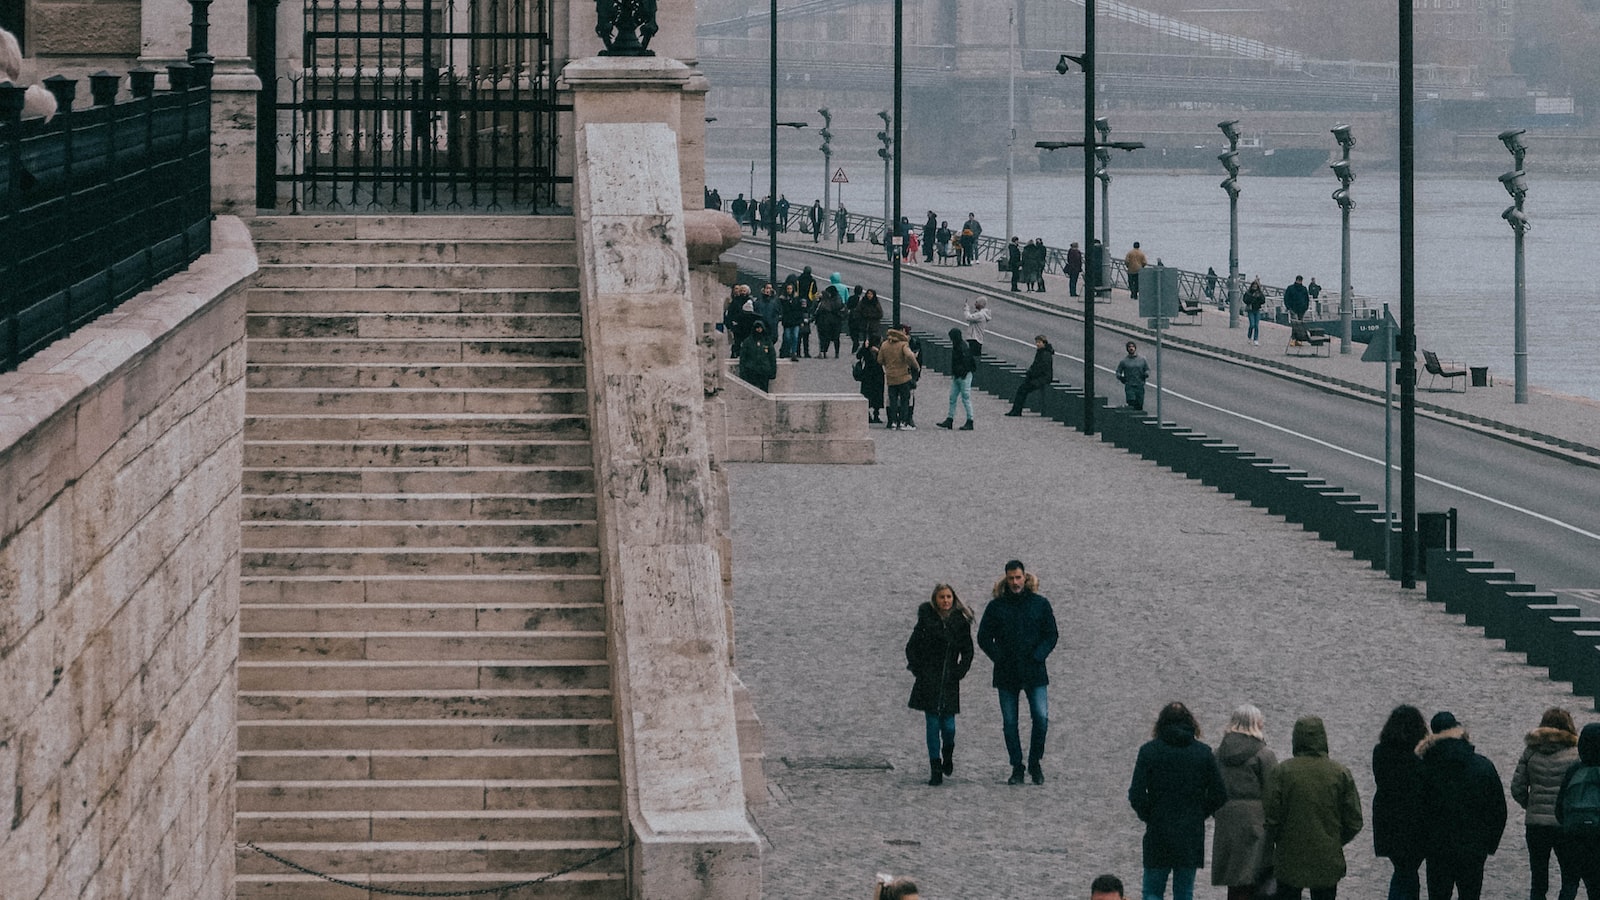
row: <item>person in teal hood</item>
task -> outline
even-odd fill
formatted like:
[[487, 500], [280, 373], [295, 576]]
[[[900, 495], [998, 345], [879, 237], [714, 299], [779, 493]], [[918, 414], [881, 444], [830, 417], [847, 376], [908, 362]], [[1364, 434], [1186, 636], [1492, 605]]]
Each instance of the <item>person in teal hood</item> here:
[[845, 302], [848, 297], [848, 290], [842, 281], [840, 274], [836, 272], [831, 275], [829, 284], [823, 288], [815, 304], [813, 318], [818, 332], [820, 343], [820, 358], [826, 358], [831, 345], [836, 359], [840, 354], [840, 335], [845, 322], [846, 310]]
[[1364, 824], [1360, 799], [1350, 770], [1329, 758], [1325, 726], [1320, 718], [1308, 715], [1295, 722], [1292, 738], [1293, 757], [1276, 766], [1267, 777], [1263, 806], [1267, 843], [1274, 848], [1274, 875], [1278, 882], [1277, 898], [1299, 898], [1309, 888], [1311, 900], [1335, 900], [1338, 883], [1347, 872], [1343, 848], [1359, 834]]

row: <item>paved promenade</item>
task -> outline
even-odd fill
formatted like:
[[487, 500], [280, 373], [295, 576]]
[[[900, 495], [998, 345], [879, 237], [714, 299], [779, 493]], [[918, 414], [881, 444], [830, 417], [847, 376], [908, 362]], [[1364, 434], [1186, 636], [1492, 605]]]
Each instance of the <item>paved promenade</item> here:
[[[1596, 718], [1584, 702], [1451, 616], [1299, 529], [1198, 484], [1035, 416], [1007, 419], [1000, 399], [976, 395], [976, 432], [937, 430], [949, 381], [931, 373], [919, 389], [918, 431], [873, 430], [879, 462], [871, 466], [732, 465], [737, 662], [764, 724], [770, 802], [752, 811], [767, 842], [764, 896], [779, 898], [865, 898], [874, 871], [912, 875], [930, 900], [1083, 897], [1094, 874], [1114, 871], [1137, 890], [1142, 830], [1124, 798], [1136, 751], [1165, 701], [1182, 700], [1196, 712], [1213, 747], [1233, 705], [1251, 701], [1265, 711], [1269, 746], [1286, 758], [1293, 719], [1315, 713], [1327, 722], [1333, 756], [1354, 772], [1370, 824], [1370, 751], [1389, 709], [1401, 702], [1454, 711], [1508, 784], [1526, 732], [1547, 705], [1568, 705], [1582, 723]], [[949, 581], [979, 615], [1006, 558], [1019, 557], [1037, 574], [1061, 624], [1061, 641], [1051, 660], [1051, 727], [1043, 786], [1010, 787], [988, 661], [980, 656], [964, 686], [955, 775], [939, 788], [928, 788], [921, 714], [905, 708], [911, 684], [902, 653], [919, 605], [937, 581]], [[1527, 872], [1520, 811], [1514, 810], [1500, 854], [1489, 862], [1485, 897], [1525, 896]], [[1346, 849], [1351, 869], [1340, 896], [1382, 897], [1389, 865], [1372, 857], [1370, 829]], [[846, 359], [798, 363], [800, 390], [853, 390]], [[1221, 897], [1202, 870], [1200, 897]]]
[[[1426, 389], [1431, 377], [1423, 371], [1419, 354], [1419, 389], [1417, 393], [1420, 415], [1433, 415], [1540, 447], [1591, 466], [1600, 466], [1600, 401], [1550, 392], [1531, 384], [1529, 404], [1515, 404], [1511, 372], [1490, 371], [1492, 386], [1467, 388], [1466, 392]], [[1264, 322], [1259, 347], [1244, 341], [1246, 320], [1241, 311], [1238, 329], [1229, 329], [1227, 312], [1208, 305], [1193, 325], [1188, 318], [1165, 331], [1167, 339], [1188, 344], [1190, 349], [1227, 358], [1333, 389], [1360, 392], [1381, 398], [1384, 385], [1384, 365], [1359, 361], [1365, 345], [1353, 342], [1351, 354], [1341, 355], [1335, 336], [1329, 357], [1285, 356], [1289, 328]], [[1068, 297], [1066, 276], [1046, 275], [1047, 293], [1010, 293], [1008, 279], [1000, 282], [994, 261], [980, 262], [966, 268], [920, 263], [903, 266], [903, 290], [909, 300], [915, 300], [917, 279], [924, 276], [973, 286], [977, 290], [1082, 316], [1082, 300]], [[1152, 334], [1125, 290], [1115, 289], [1111, 300], [1096, 303], [1097, 322], [1148, 338]], [[783, 246], [799, 249], [814, 249], [884, 264], [884, 277], [878, 287], [881, 295], [889, 295], [889, 269], [880, 248], [858, 242], [836, 250], [829, 244], [812, 244], [802, 236], [783, 235]], [[1418, 348], [1437, 351], [1448, 364], [1452, 348], [1431, 344], [1424, 323], [1418, 334]], [[1330, 289], [1337, 305], [1338, 286], [1325, 287], [1324, 302]], [[1454, 360], [1459, 366], [1478, 365], [1481, 360]], [[745, 246], [765, 247], [765, 238]], [[1444, 388], [1445, 380], [1439, 378], [1434, 386]], [[1398, 303], [1390, 307], [1398, 318]]]

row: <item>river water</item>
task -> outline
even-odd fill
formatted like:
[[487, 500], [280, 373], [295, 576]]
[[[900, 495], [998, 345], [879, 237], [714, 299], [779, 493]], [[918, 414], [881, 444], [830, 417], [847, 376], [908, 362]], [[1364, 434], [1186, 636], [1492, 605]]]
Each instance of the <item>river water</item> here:
[[[1513, 369], [1514, 234], [1499, 214], [1511, 201], [1493, 174], [1482, 177], [1420, 177], [1416, 183], [1416, 303], [1419, 346], [1464, 364], [1489, 366], [1492, 373], [1509, 382]], [[1534, 226], [1525, 237], [1529, 380], [1532, 385], [1600, 400], [1600, 280], [1591, 269], [1600, 266], [1600, 181], [1543, 177], [1532, 173], [1525, 209]], [[1338, 185], [1330, 172], [1326, 177], [1242, 178], [1239, 205], [1240, 269], [1272, 286], [1290, 284], [1297, 273], [1316, 278], [1336, 304], [1340, 286], [1340, 211], [1329, 195]], [[1215, 175], [1118, 174], [1112, 161], [1110, 245], [1119, 257], [1137, 240], [1151, 259], [1187, 270], [1227, 272], [1229, 211], [1220, 168]], [[1398, 317], [1399, 264], [1398, 179], [1394, 173], [1359, 173], [1352, 216], [1352, 288], [1373, 307], [1388, 302]], [[931, 208], [958, 229], [967, 212], [976, 212], [988, 235], [1005, 231], [1005, 180], [998, 175], [910, 176], [904, 178], [902, 213], [919, 225]], [[1014, 180], [1014, 230], [1026, 239], [1041, 237], [1054, 248], [1082, 238], [1082, 179], [1074, 174], [1018, 174]], [[883, 167], [847, 163], [843, 199], [852, 213], [883, 215]], [[779, 190], [797, 205], [809, 205], [821, 189], [821, 162], [779, 167]], [[707, 162], [708, 181], [729, 201], [740, 192], [750, 195], [750, 160]], [[764, 161], [755, 168], [755, 191], [764, 196], [768, 177]]]

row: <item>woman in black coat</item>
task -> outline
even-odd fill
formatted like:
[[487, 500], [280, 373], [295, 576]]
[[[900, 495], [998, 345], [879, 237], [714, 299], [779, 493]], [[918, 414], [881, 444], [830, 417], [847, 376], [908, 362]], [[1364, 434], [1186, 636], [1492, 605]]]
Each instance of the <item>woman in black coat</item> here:
[[1138, 818], [1147, 825], [1143, 841], [1143, 897], [1163, 897], [1170, 874], [1174, 898], [1192, 898], [1196, 872], [1204, 863], [1205, 821], [1227, 801], [1227, 790], [1211, 748], [1198, 740], [1201, 734], [1198, 722], [1184, 704], [1173, 701], [1160, 711], [1150, 740], [1140, 748], [1127, 797]]
[[1424, 823], [1421, 812], [1426, 804], [1421, 760], [1416, 754], [1416, 747], [1429, 732], [1422, 714], [1415, 706], [1401, 705], [1392, 711], [1373, 750], [1372, 765], [1376, 790], [1372, 802], [1372, 828], [1375, 855], [1390, 859], [1393, 867], [1388, 896], [1389, 900], [1420, 900], [1421, 889], [1419, 870], [1424, 857]]
[[853, 375], [860, 384], [860, 392], [869, 402], [869, 423], [877, 423], [881, 421], [880, 414], [885, 402], [885, 385], [883, 368], [877, 359], [877, 351], [881, 342], [876, 338], [869, 338], [861, 347], [857, 354], [857, 359], [853, 369]]
[[905, 648], [908, 668], [916, 678], [907, 706], [925, 713], [926, 739], [930, 763], [930, 786], [938, 786], [953, 770], [953, 751], [955, 735], [955, 717], [959, 712], [959, 684], [973, 662], [974, 646], [971, 631], [972, 613], [959, 599], [950, 585], [941, 583], [935, 586], [931, 599], [919, 606], [917, 623]]

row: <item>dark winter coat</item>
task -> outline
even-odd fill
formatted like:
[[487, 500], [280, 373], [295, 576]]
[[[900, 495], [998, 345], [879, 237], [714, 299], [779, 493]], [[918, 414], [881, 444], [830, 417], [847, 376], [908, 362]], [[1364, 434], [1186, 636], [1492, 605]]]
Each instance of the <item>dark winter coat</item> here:
[[799, 327], [807, 321], [809, 309], [809, 303], [802, 295], [785, 293], [782, 301], [781, 320], [783, 327]]
[[742, 379], [757, 385], [764, 385], [777, 374], [777, 363], [776, 352], [772, 343], [763, 332], [753, 332], [744, 339], [739, 346], [739, 374]]
[[1350, 771], [1329, 758], [1325, 728], [1320, 717], [1304, 717], [1296, 722], [1292, 736], [1293, 757], [1279, 764], [1268, 776], [1263, 805], [1267, 842], [1273, 848], [1274, 874], [1279, 883], [1306, 888], [1335, 887], [1347, 870], [1342, 847], [1354, 839], [1363, 826], [1361, 803]]
[[1417, 757], [1414, 748], [1393, 746], [1380, 743], [1373, 748], [1372, 765], [1375, 789], [1372, 805], [1372, 825], [1375, 856], [1398, 860], [1419, 860], [1425, 856], [1423, 811], [1424, 791], [1421, 760]]
[[1510, 786], [1511, 797], [1526, 810], [1526, 825], [1553, 826], [1558, 824], [1555, 817], [1555, 804], [1557, 795], [1568, 771], [1578, 760], [1578, 735], [1564, 729], [1541, 727], [1529, 732], [1525, 738], [1525, 749], [1516, 767]]
[[[1248, 310], [1259, 313], [1265, 305], [1266, 299], [1264, 291], [1258, 284], [1252, 282], [1243, 295], [1242, 302]], [[1304, 312], [1306, 308], [1302, 307], [1300, 313]], [[1285, 298], [1287, 302], [1287, 292]]]
[[1310, 301], [1309, 293], [1303, 284], [1292, 284], [1284, 289], [1283, 300], [1285, 308], [1295, 315], [1303, 317], [1309, 307]]
[[1430, 736], [1419, 744], [1417, 754], [1421, 759], [1425, 792], [1423, 800], [1426, 856], [1484, 858], [1496, 852], [1508, 818], [1503, 784], [1492, 762], [1474, 750], [1463, 727], [1455, 727]]
[[870, 408], [874, 410], [881, 409], [884, 405], [884, 393], [885, 387], [883, 367], [878, 363], [875, 350], [869, 345], [863, 345], [857, 353], [857, 358], [860, 362], [862, 371], [860, 382], [860, 393], [868, 400]]
[[1053, 379], [1053, 359], [1054, 353], [1053, 346], [1047, 340], [1044, 347], [1036, 349], [1035, 356], [1025, 375], [1025, 381], [1030, 385], [1037, 387], [1049, 384]]
[[817, 298], [818, 285], [810, 267], [806, 266], [796, 279], [797, 291], [802, 298], [813, 302]]
[[970, 347], [963, 337], [961, 329], [953, 328], [948, 331], [948, 337], [951, 342], [951, 378], [960, 379], [974, 372], [975, 366]]
[[884, 313], [880, 300], [876, 296], [868, 297], [864, 294], [862, 300], [857, 304], [856, 309], [860, 317], [861, 325], [864, 334], [879, 337], [883, 336], [882, 325]]
[[1003, 581], [996, 585], [994, 593], [981, 618], [978, 636], [978, 646], [993, 663], [992, 686], [998, 689], [1021, 690], [1049, 684], [1046, 661], [1058, 641], [1057, 624], [1048, 599], [1036, 593], [1038, 579], [1029, 573], [1022, 592], [1011, 593]]
[[1007, 246], [1007, 271], [1019, 272], [1022, 270], [1023, 256], [1023, 251], [1019, 243], [1013, 242]]
[[1069, 275], [1076, 275], [1081, 274], [1083, 267], [1083, 255], [1081, 250], [1077, 248], [1070, 248], [1067, 252], [1065, 266], [1065, 272]]
[[1258, 737], [1230, 731], [1224, 735], [1217, 748], [1216, 755], [1226, 792], [1226, 802], [1214, 815], [1215, 822], [1211, 881], [1216, 886], [1246, 886], [1259, 884], [1271, 862], [1265, 846], [1263, 799], [1267, 777], [1277, 764], [1276, 756]]
[[781, 304], [776, 294], [770, 295], [762, 293], [756, 295], [753, 304], [754, 311], [762, 320], [770, 337], [779, 334], [781, 311]]
[[[1555, 805], [1557, 821], [1561, 823], [1566, 792], [1573, 777], [1580, 769], [1600, 766], [1600, 723], [1589, 723], [1584, 726], [1579, 737], [1578, 746], [1579, 761], [1568, 770], [1558, 792]], [[1593, 840], [1574, 836], [1573, 840], [1577, 845], [1578, 852], [1592, 857], [1596, 854], [1600, 854], [1600, 846], [1596, 846]]]
[[1143, 839], [1143, 867], [1148, 868], [1200, 868], [1204, 863], [1205, 820], [1225, 803], [1227, 792], [1211, 748], [1197, 740], [1192, 728], [1183, 724], [1170, 724], [1139, 749], [1128, 793], [1129, 804], [1146, 827]]
[[815, 309], [815, 323], [820, 334], [825, 338], [836, 337], [840, 332], [844, 319], [845, 312], [842, 299], [839, 295], [840, 286], [832, 285], [824, 289]]
[[960, 713], [959, 684], [971, 667], [974, 651], [970, 618], [959, 610], [953, 609], [942, 619], [931, 602], [925, 602], [918, 608], [918, 620], [905, 648], [908, 669], [916, 678], [908, 703], [910, 708], [941, 716], [952, 716]]

